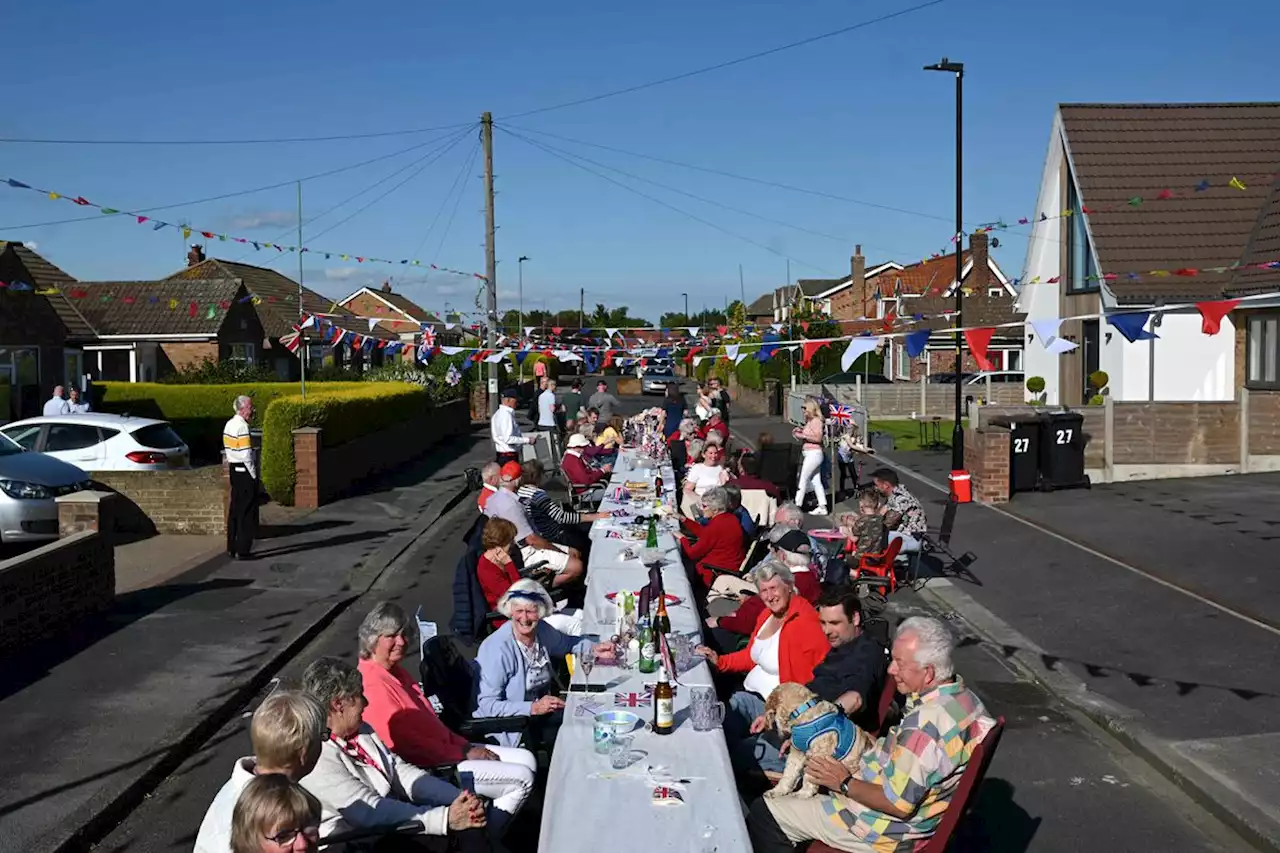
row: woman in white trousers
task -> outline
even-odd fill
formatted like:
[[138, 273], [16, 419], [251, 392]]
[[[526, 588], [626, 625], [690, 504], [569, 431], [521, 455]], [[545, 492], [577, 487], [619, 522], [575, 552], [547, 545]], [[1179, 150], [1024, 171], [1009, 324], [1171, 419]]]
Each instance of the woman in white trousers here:
[[810, 397], [805, 400], [803, 409], [805, 420], [804, 425], [793, 430], [793, 436], [802, 443], [802, 457], [796, 501], [797, 506], [803, 506], [804, 500], [811, 486], [817, 499], [817, 506], [812, 513], [816, 515], [826, 515], [828, 511], [825, 491], [821, 476], [823, 454], [822, 443], [824, 424], [819, 403], [815, 398]]

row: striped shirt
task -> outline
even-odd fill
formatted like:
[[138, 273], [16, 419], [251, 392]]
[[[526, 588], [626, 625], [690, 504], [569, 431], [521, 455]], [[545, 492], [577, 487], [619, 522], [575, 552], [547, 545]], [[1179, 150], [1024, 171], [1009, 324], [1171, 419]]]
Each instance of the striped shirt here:
[[882, 787], [885, 797], [898, 808], [911, 813], [904, 819], [864, 807], [839, 795], [827, 795], [822, 803], [828, 819], [874, 849], [884, 852], [913, 849], [916, 843], [931, 836], [939, 825], [974, 748], [995, 724], [980, 700], [957, 675], [954, 680], [908, 698], [902, 723], [894, 727], [862, 756], [862, 766], [856, 778]]
[[552, 499], [545, 490], [533, 485], [522, 485], [517, 492], [517, 496], [524, 507], [531, 523], [537, 533], [550, 541], [562, 544], [560, 540], [565, 536], [565, 526], [583, 523], [582, 513], [567, 509], [559, 502]]
[[223, 446], [225, 458], [228, 464], [243, 464], [247, 469], [250, 475], [256, 477], [256, 468], [252, 446], [252, 440], [248, 423], [237, 413], [225, 423], [223, 434]]

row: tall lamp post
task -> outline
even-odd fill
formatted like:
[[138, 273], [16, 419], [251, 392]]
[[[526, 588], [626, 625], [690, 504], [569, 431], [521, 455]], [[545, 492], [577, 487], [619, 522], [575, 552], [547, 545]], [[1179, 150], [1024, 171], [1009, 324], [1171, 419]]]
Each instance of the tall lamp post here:
[[[524, 333], [523, 318], [523, 263], [531, 259], [523, 255], [518, 258], [518, 326], [515, 337], [519, 340]], [[519, 378], [523, 383], [523, 361], [521, 361]]]
[[689, 324], [691, 321], [689, 316], [688, 301], [688, 293], [681, 293], [684, 300], [684, 315], [686, 324]]
[[923, 70], [950, 73], [955, 75], [955, 106], [956, 122], [955, 145], [955, 228], [956, 242], [955, 265], [955, 308], [956, 316], [955, 349], [955, 397], [954, 426], [952, 440], [952, 471], [964, 470], [964, 442], [961, 424], [963, 409], [962, 397], [963, 387], [961, 380], [962, 370], [963, 336], [959, 329], [963, 328], [963, 308], [961, 280], [962, 272], [963, 229], [962, 210], [962, 178], [963, 172], [962, 149], [962, 97], [964, 65], [958, 62], [951, 62], [946, 56], [938, 64], [925, 66]]

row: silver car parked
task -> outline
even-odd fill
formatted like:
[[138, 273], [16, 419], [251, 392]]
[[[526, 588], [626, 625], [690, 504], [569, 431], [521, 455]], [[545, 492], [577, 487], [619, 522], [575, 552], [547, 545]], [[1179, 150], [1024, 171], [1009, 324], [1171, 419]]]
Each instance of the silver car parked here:
[[29, 451], [0, 434], [0, 543], [36, 542], [56, 539], [58, 535], [58, 512], [54, 498], [89, 488], [91, 481], [86, 473], [73, 465], [40, 453]]

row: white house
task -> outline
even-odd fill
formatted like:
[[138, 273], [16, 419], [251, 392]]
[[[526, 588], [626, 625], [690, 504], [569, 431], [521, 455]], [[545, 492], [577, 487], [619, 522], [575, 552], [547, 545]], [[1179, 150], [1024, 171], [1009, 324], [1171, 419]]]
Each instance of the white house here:
[[[1195, 302], [1268, 292], [1280, 283], [1239, 269], [1256, 245], [1267, 202], [1274, 192], [1280, 136], [1280, 104], [1061, 104], [1055, 111], [1018, 303], [1030, 322], [1064, 318], [1057, 336], [1079, 345], [1062, 356], [1047, 350], [1029, 327], [1025, 356], [1026, 375], [1044, 377], [1048, 404], [1080, 405], [1088, 400], [1087, 378], [1098, 369], [1109, 374], [1109, 394], [1117, 401], [1231, 401], [1243, 383], [1244, 334], [1236, 335], [1242, 312], [1224, 317], [1219, 335], [1204, 335]], [[1159, 339], [1128, 342], [1105, 318], [1119, 311], [1178, 305], [1186, 309], [1152, 313], [1151, 325]], [[1257, 333], [1253, 344], [1263, 358], [1276, 341], [1263, 342]], [[1252, 310], [1276, 303], [1246, 302]]]

